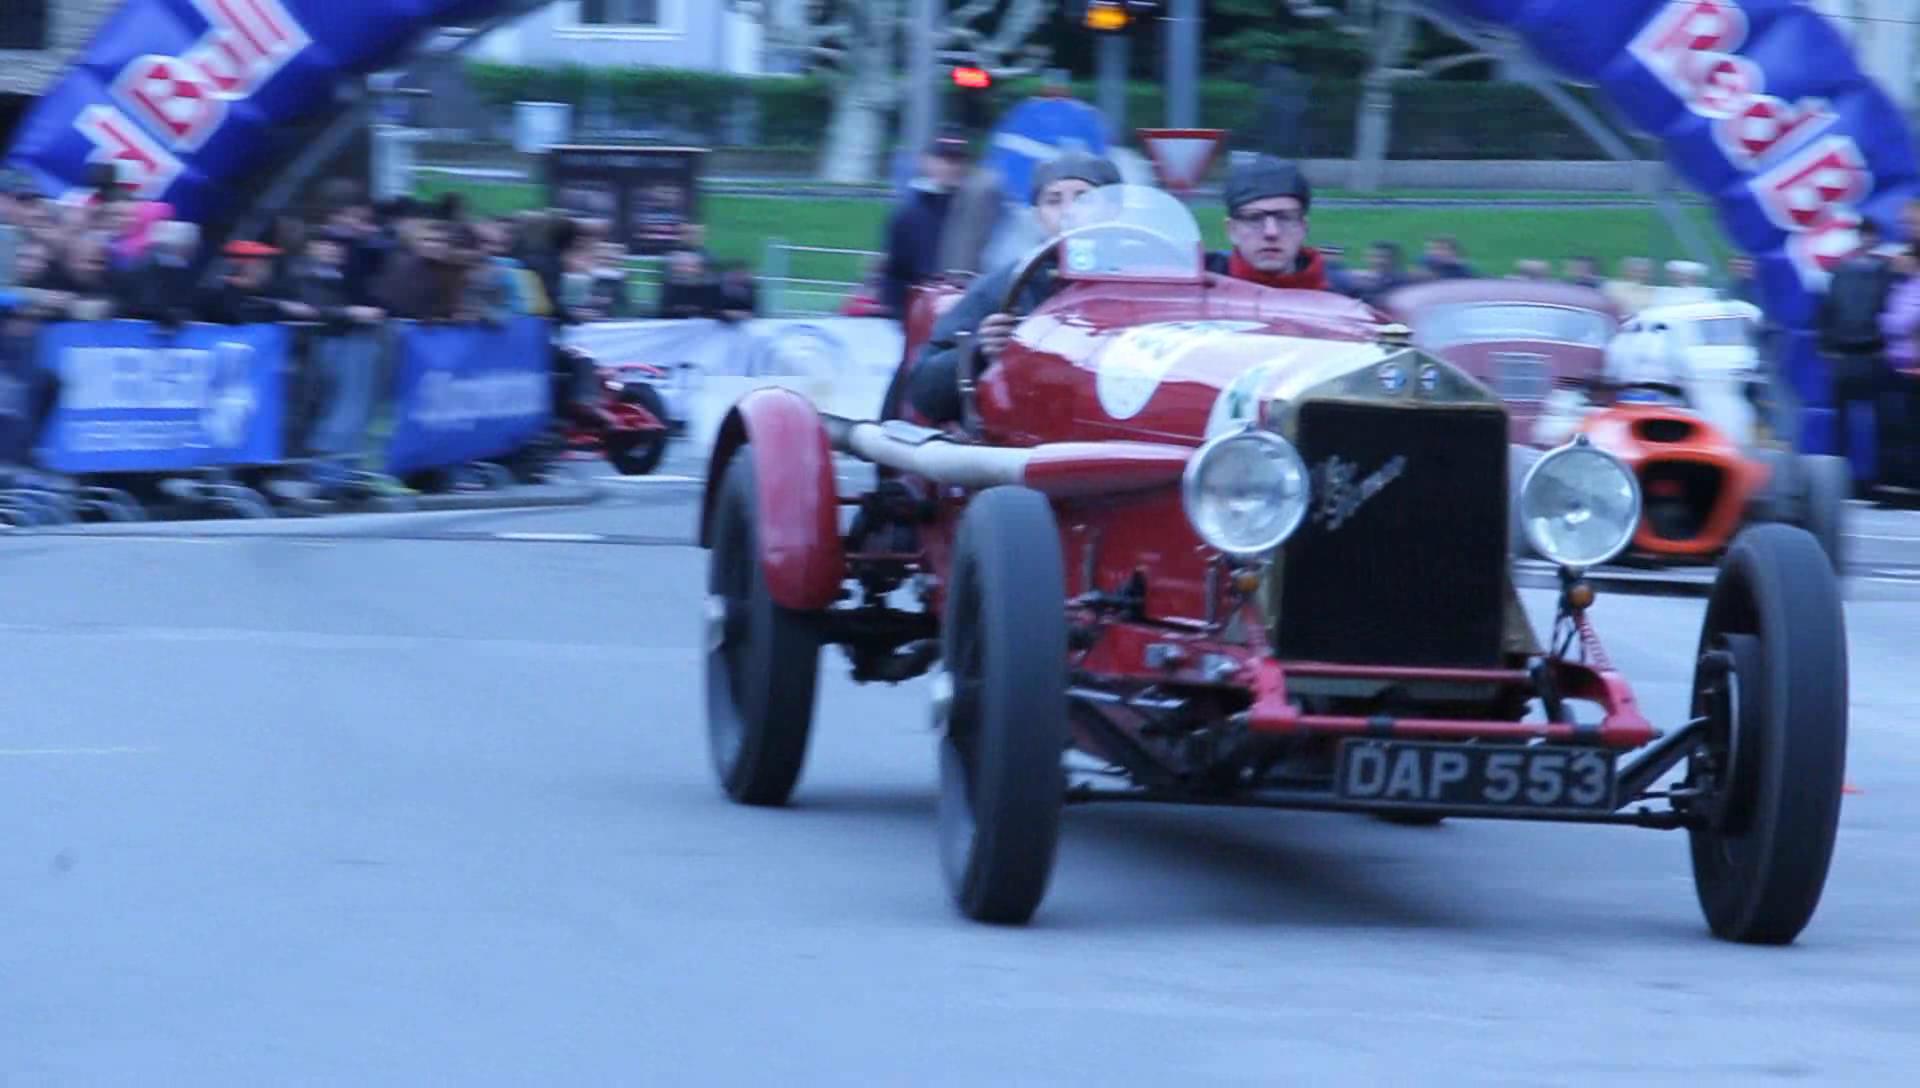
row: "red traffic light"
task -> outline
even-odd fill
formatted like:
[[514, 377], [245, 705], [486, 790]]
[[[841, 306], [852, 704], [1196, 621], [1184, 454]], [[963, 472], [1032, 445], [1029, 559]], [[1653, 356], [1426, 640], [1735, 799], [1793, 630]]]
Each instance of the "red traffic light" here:
[[968, 89], [986, 89], [992, 87], [992, 75], [984, 69], [970, 66], [953, 67], [951, 74], [952, 81], [956, 86]]

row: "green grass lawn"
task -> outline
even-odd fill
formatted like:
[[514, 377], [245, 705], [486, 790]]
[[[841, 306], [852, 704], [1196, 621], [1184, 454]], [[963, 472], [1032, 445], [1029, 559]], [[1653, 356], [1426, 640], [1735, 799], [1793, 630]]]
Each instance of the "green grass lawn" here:
[[[1482, 275], [1509, 275], [1519, 259], [1538, 258], [1554, 261], [1556, 273], [1563, 258], [1578, 254], [1595, 256], [1609, 273], [1622, 257], [1649, 256], [1661, 261], [1685, 255], [1657, 211], [1644, 206], [1549, 209], [1502, 206], [1502, 198], [1538, 198], [1549, 194], [1479, 194], [1485, 203], [1477, 207], [1325, 207], [1312, 214], [1310, 242], [1346, 248], [1349, 260], [1361, 260], [1364, 248], [1375, 240], [1397, 242], [1414, 259], [1427, 239], [1444, 233], [1458, 237], [1469, 260]], [[776, 239], [792, 245], [873, 251], [880, 246], [889, 204], [875, 199], [777, 199], [743, 195], [709, 195], [702, 200], [710, 248], [716, 258], [742, 260], [767, 273], [768, 244]], [[538, 206], [541, 191], [532, 185], [486, 184], [434, 179], [420, 185], [422, 196], [453, 190], [464, 194], [474, 212], [500, 214]], [[861, 257], [790, 252], [786, 256], [785, 277], [849, 282], [859, 278]], [[837, 287], [797, 285], [780, 303], [787, 308], [830, 309]], [[1194, 202], [1194, 212], [1211, 247], [1224, 248], [1223, 215], [1218, 203]], [[1728, 250], [1708, 210], [1694, 204], [1685, 208], [1723, 259]]]

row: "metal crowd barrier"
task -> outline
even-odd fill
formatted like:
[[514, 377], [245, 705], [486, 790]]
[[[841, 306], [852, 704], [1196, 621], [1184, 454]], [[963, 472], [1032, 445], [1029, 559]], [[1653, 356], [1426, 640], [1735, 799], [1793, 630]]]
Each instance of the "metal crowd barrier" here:
[[[0, 528], [36, 528], [87, 522], [134, 522], [154, 519], [157, 511], [188, 516], [271, 518], [286, 514], [318, 514], [353, 508], [404, 510], [413, 505], [391, 475], [369, 467], [393, 426], [397, 344], [393, 332], [401, 323], [382, 325], [372, 383], [374, 403], [353, 449], [319, 454], [308, 446], [324, 416], [327, 391], [313, 355], [320, 323], [290, 321], [275, 323], [294, 331], [279, 367], [280, 437], [275, 459], [182, 467], [66, 472], [40, 463], [0, 464]], [[525, 482], [502, 459], [469, 461], [432, 470], [494, 491]], [[27, 458], [41, 445], [37, 435], [26, 442]], [[325, 467], [325, 483], [316, 486], [312, 470]], [[37, 349], [29, 346], [24, 358], [37, 361]], [[535, 438], [530, 447], [544, 448], [546, 440]], [[309, 487], [318, 495], [301, 494]]]

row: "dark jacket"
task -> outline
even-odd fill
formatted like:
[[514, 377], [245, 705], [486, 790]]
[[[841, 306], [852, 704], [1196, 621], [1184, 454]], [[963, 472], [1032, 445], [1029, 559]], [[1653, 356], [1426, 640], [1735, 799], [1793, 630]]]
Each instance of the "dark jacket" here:
[[1867, 253], [1859, 253], [1845, 259], [1833, 272], [1827, 292], [1820, 300], [1816, 321], [1820, 351], [1829, 354], [1880, 354], [1885, 346], [1879, 319], [1886, 306], [1894, 278], [1889, 262]]
[[270, 286], [248, 291], [227, 282], [221, 282], [202, 297], [199, 309], [201, 320], [211, 323], [233, 325], [265, 324], [279, 321], [283, 315], [278, 301], [270, 295]]
[[[1020, 265], [1014, 264], [975, 279], [961, 299], [938, 319], [907, 380], [907, 397], [915, 410], [936, 424], [960, 420], [962, 414], [957, 385], [957, 372], [961, 356], [960, 335], [975, 331], [984, 319], [999, 311]], [[1027, 315], [1053, 296], [1063, 285], [1049, 266], [1044, 266], [1026, 281], [1013, 312]]]
[[883, 281], [883, 302], [896, 318], [904, 320], [910, 291], [913, 286], [931, 279], [943, 271], [939, 266], [941, 241], [953, 199], [951, 193], [916, 187], [894, 213], [887, 227], [887, 255]]
[[201, 293], [193, 267], [187, 262], [174, 263], [149, 255], [118, 281], [121, 292], [117, 309], [122, 317], [168, 325], [178, 325], [193, 321]]
[[718, 285], [711, 278], [703, 278], [697, 281], [685, 282], [669, 280], [662, 284], [657, 304], [657, 316], [661, 318], [685, 319], [715, 317], [719, 311]]

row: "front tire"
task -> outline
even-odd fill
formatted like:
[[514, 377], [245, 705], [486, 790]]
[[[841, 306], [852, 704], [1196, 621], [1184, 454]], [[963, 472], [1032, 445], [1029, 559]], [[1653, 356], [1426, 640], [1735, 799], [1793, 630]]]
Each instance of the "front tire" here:
[[1710, 596], [1695, 673], [1693, 714], [1707, 720], [1702, 742], [1688, 758], [1686, 781], [1701, 793], [1691, 807], [1690, 848], [1697, 895], [1710, 929], [1719, 938], [1746, 943], [1791, 943], [1810, 921], [1824, 888], [1837, 831], [1844, 782], [1848, 707], [1847, 648], [1839, 587], [1830, 562], [1811, 535], [1791, 526], [1765, 525], [1748, 530], [1733, 542]]
[[709, 744], [714, 769], [727, 796], [748, 805], [782, 805], [788, 800], [801, 772], [809, 739], [818, 670], [819, 640], [807, 616], [775, 604], [766, 584], [758, 545], [756, 477], [750, 448], [741, 447], [726, 468], [713, 516], [709, 574], [706, 670]]
[[955, 904], [966, 917], [989, 923], [1024, 924], [1045, 895], [1055, 855], [1065, 791], [1062, 757], [1067, 741], [1065, 582], [1059, 537], [1050, 505], [1037, 491], [1001, 486], [979, 493], [967, 508], [957, 534], [943, 626], [943, 733], [939, 744], [941, 776], [938, 823], [942, 867]]

